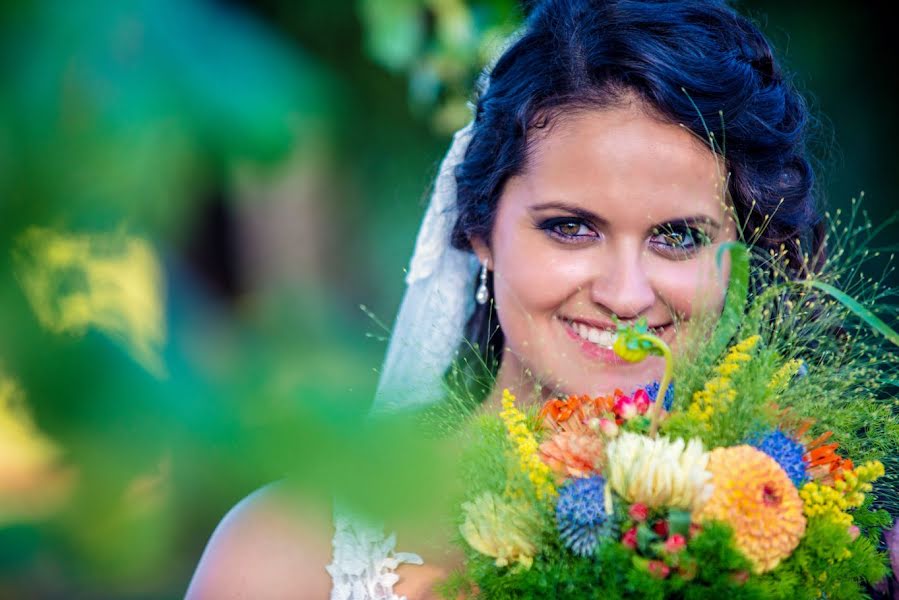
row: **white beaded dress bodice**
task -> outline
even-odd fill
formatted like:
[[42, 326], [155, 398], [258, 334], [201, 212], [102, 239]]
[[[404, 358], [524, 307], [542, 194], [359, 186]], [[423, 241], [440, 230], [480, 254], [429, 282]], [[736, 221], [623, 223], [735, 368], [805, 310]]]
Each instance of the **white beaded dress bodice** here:
[[332, 563], [326, 567], [332, 578], [331, 600], [405, 600], [405, 598], [394, 594], [393, 589], [399, 578], [395, 571], [398, 566], [403, 563], [419, 565], [423, 564], [421, 557], [415, 554], [395, 551], [396, 542], [395, 535], [385, 535], [383, 528], [375, 526], [353, 517], [336, 512]]

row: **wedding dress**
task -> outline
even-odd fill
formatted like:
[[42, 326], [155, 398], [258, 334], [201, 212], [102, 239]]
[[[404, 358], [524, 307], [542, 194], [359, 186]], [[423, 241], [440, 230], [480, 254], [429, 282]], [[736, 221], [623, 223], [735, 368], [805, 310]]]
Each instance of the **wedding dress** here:
[[392, 591], [399, 578], [394, 570], [402, 563], [420, 565], [424, 563], [418, 555], [410, 553], [395, 552], [395, 535], [385, 536], [383, 529], [361, 521], [357, 518], [338, 513], [335, 517], [335, 532], [333, 540], [333, 562], [326, 568], [332, 578], [331, 600], [402, 600]]
[[[471, 125], [456, 133], [449, 151], [442, 163], [417, 239], [406, 281], [407, 288], [394, 326], [372, 411], [381, 412], [408, 408], [438, 401], [443, 392], [443, 377], [463, 339], [464, 327], [474, 308], [474, 282], [479, 264], [473, 254], [453, 248], [450, 241], [457, 214], [454, 170], [464, 157], [471, 133]], [[331, 600], [404, 600], [392, 592], [398, 578], [394, 570], [401, 564], [423, 564], [422, 558], [415, 554], [395, 551], [395, 535], [385, 535], [383, 527], [368, 523], [336, 507], [332, 562], [327, 569], [332, 578]]]

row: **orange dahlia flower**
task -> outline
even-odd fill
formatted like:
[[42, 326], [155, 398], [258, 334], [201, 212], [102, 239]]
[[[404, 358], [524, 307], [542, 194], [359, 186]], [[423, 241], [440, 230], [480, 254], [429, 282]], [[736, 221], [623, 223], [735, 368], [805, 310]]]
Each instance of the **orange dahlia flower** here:
[[713, 493], [707, 502], [693, 514], [693, 521], [699, 523], [710, 520], [725, 522], [733, 527], [736, 546], [752, 563], [755, 573], [770, 571], [794, 551], [805, 531], [806, 521], [803, 512], [803, 503], [797, 490], [786, 473], [776, 461], [763, 452], [747, 445], [717, 449], [711, 452], [707, 469], [712, 475]]

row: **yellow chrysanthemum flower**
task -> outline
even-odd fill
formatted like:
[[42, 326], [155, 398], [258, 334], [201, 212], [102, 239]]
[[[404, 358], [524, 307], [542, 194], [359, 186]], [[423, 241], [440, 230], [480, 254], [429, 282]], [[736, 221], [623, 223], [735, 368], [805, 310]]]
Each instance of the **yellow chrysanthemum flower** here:
[[482, 554], [495, 558], [495, 564], [501, 567], [516, 563], [530, 569], [537, 550], [536, 542], [539, 532], [539, 519], [526, 504], [512, 504], [489, 492], [461, 505], [466, 518], [460, 528], [462, 536], [471, 547]]
[[514, 447], [521, 469], [528, 477], [534, 487], [538, 499], [546, 499], [555, 497], [557, 493], [553, 481], [552, 469], [540, 459], [538, 442], [528, 427], [526, 416], [515, 407], [515, 398], [508, 389], [504, 389], [502, 399], [502, 409], [500, 416], [507, 428], [508, 436]]
[[754, 572], [761, 573], [770, 571], [794, 551], [805, 531], [806, 525], [802, 499], [789, 477], [776, 461], [760, 450], [747, 445], [735, 446], [711, 451], [707, 469], [712, 475], [714, 491], [708, 501], [693, 514], [693, 520], [698, 523], [711, 520], [725, 522], [733, 527], [736, 547], [753, 563]]
[[690, 510], [703, 502], [711, 491], [710, 483], [711, 477], [706, 470], [709, 457], [699, 440], [691, 440], [686, 444], [681, 438], [673, 441], [666, 438], [653, 438], [625, 431], [608, 445], [604, 473], [608, 484], [614, 492], [630, 503], [641, 503], [651, 508], [668, 507]]

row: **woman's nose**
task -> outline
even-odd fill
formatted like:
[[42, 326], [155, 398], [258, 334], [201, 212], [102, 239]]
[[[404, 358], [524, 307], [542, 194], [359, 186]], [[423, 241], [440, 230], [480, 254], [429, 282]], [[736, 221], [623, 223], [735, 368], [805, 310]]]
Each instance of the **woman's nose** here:
[[634, 251], [617, 252], [610, 256], [599, 265], [591, 286], [591, 299], [609, 313], [623, 319], [632, 319], [641, 316], [655, 304], [656, 294], [642, 259], [643, 251], [634, 249]]

